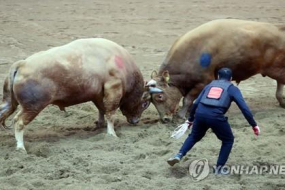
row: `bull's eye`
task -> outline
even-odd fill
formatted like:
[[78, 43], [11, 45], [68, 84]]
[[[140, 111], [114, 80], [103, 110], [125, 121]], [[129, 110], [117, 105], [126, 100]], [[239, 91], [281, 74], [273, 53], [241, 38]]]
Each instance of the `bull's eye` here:
[[165, 101], [164, 100], [164, 98], [163, 94], [158, 94], [155, 96], [155, 100], [159, 102]]

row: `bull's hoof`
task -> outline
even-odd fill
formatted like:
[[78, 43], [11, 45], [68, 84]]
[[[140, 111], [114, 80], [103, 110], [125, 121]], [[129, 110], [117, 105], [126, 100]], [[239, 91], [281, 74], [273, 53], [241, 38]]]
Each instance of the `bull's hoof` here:
[[109, 134], [108, 132], [108, 135], [110, 135], [116, 138], [120, 138], [115, 134]]
[[66, 112], [68, 111], [64, 111], [64, 116], [63, 117], [67, 118], [68, 117], [72, 115], [73, 114]]
[[285, 103], [280, 103], [280, 105], [279, 103], [280, 107], [285, 108]]
[[14, 128], [10, 126], [4, 126], [4, 129], [8, 130], [12, 130]]
[[4, 124], [0, 124], [0, 128], [2, 128], [4, 130], [12, 130], [12, 127], [11, 126], [7, 126], [3, 123]]
[[95, 129], [98, 129], [107, 127], [106, 123], [104, 122], [95, 121], [94, 124], [95, 122]]
[[20, 152], [24, 154], [27, 154], [27, 152], [25, 148], [23, 147], [18, 147], [17, 146], [16, 151]]
[[107, 134], [112, 136], [118, 138], [118, 137], [115, 132], [111, 131], [107, 131]]

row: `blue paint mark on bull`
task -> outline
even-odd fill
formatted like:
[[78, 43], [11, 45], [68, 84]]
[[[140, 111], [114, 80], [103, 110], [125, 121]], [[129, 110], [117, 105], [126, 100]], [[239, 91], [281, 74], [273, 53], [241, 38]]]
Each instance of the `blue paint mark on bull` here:
[[206, 68], [210, 66], [212, 57], [211, 58], [211, 54], [207, 53], [202, 53], [200, 57], [200, 63], [201, 67], [202, 67]]

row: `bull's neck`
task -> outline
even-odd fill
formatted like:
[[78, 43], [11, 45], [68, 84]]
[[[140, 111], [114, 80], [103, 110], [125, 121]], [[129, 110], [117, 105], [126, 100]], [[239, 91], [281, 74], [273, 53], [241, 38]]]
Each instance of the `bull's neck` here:
[[171, 75], [170, 77], [171, 79], [169, 83], [170, 86], [173, 87], [177, 88], [177, 89], [181, 94], [181, 96], [185, 96], [187, 92], [188, 92], [190, 87], [188, 85], [187, 80], [185, 80], [185, 76], [183, 75], [178, 74], [176, 75]]

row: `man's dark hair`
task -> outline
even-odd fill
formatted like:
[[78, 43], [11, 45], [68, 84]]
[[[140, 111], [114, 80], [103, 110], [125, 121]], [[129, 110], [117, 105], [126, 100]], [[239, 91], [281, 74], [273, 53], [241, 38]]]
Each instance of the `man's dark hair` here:
[[232, 74], [232, 73], [231, 69], [227, 68], [222, 68], [218, 70], [218, 74], [220, 80], [221, 79], [231, 80]]

